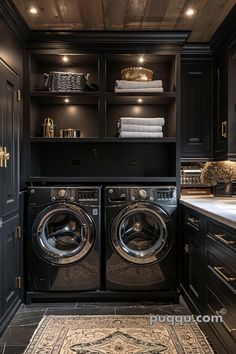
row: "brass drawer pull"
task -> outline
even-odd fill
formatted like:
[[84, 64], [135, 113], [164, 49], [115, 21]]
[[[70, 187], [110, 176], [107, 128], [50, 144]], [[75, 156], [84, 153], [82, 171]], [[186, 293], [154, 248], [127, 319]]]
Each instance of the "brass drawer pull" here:
[[198, 224], [199, 223], [199, 219], [195, 218], [193, 218], [189, 217], [188, 220], [190, 223], [194, 224]]
[[227, 121], [223, 121], [221, 124], [221, 133], [222, 137], [227, 138]]
[[223, 272], [224, 268], [222, 267], [215, 267], [217, 266], [213, 267], [216, 273], [218, 273], [222, 278], [228, 282], [231, 282], [236, 280], [236, 276], [229, 277]]
[[232, 245], [236, 244], [236, 241], [231, 240], [227, 240], [225, 239], [226, 235], [227, 234], [214, 234], [215, 237], [224, 243], [228, 245]]
[[[236, 328], [230, 328], [224, 320], [223, 319], [222, 323], [226, 329], [230, 334], [234, 334], [236, 332]], [[221, 313], [219, 311], [215, 311], [218, 316], [221, 316]]]

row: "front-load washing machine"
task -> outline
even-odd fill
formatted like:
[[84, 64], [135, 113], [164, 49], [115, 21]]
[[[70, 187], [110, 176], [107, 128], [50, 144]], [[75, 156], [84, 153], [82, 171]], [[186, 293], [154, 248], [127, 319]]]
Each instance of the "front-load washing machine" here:
[[175, 233], [175, 223], [177, 204], [176, 191], [176, 187], [172, 186], [107, 186], [105, 189], [105, 216], [106, 234], [105, 238], [106, 246], [106, 286], [107, 290], [122, 291], [126, 290], [151, 291], [163, 290], [170, 291], [176, 289], [177, 281], [177, 263]]
[[26, 267], [28, 290], [30, 292], [58, 292], [81, 291], [95, 290], [100, 289], [101, 284], [100, 263], [100, 227], [101, 191], [100, 187], [66, 187], [30, 187], [28, 195], [28, 228], [26, 244], [27, 254], [27, 263]]

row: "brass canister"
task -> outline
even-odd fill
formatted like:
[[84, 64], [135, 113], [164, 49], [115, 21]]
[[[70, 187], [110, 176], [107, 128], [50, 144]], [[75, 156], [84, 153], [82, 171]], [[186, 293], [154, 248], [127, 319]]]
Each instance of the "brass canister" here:
[[54, 136], [54, 128], [55, 126], [52, 118], [45, 118], [44, 120], [44, 124], [42, 124], [43, 130], [43, 137], [48, 138], [53, 138]]

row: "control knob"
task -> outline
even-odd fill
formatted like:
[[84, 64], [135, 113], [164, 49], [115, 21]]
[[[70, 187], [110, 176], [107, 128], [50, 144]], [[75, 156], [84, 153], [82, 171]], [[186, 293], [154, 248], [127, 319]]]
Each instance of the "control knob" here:
[[56, 200], [55, 196], [52, 196], [51, 199], [51, 201], [55, 201]]
[[66, 198], [67, 196], [67, 191], [63, 189], [60, 189], [57, 194], [59, 198]]
[[147, 197], [147, 193], [146, 190], [142, 189], [141, 188], [138, 192], [138, 196], [141, 198], [146, 198]]

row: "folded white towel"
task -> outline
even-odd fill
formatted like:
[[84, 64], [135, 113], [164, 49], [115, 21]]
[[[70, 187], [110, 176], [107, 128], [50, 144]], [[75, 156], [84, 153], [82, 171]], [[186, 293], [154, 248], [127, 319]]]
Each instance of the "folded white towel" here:
[[119, 121], [123, 124], [131, 124], [140, 125], [157, 126], [163, 126], [165, 123], [165, 119], [163, 118], [150, 118], [132, 117], [121, 117]]
[[143, 81], [136, 81], [120, 80], [116, 80], [116, 88], [120, 89], [141, 88], [162, 88], [162, 80]]
[[124, 131], [120, 132], [119, 137], [126, 138], [162, 138], [163, 136], [163, 132], [153, 132], [155, 133], [147, 132], [122, 132]]
[[119, 131], [126, 132], [124, 131], [139, 132], [162, 132], [162, 126], [148, 125], [129, 124], [127, 124], [119, 122], [118, 125]]
[[115, 92], [119, 93], [126, 92], [152, 92], [161, 93], [163, 92], [163, 88], [124, 88], [126, 89], [116, 88], [115, 86]]

